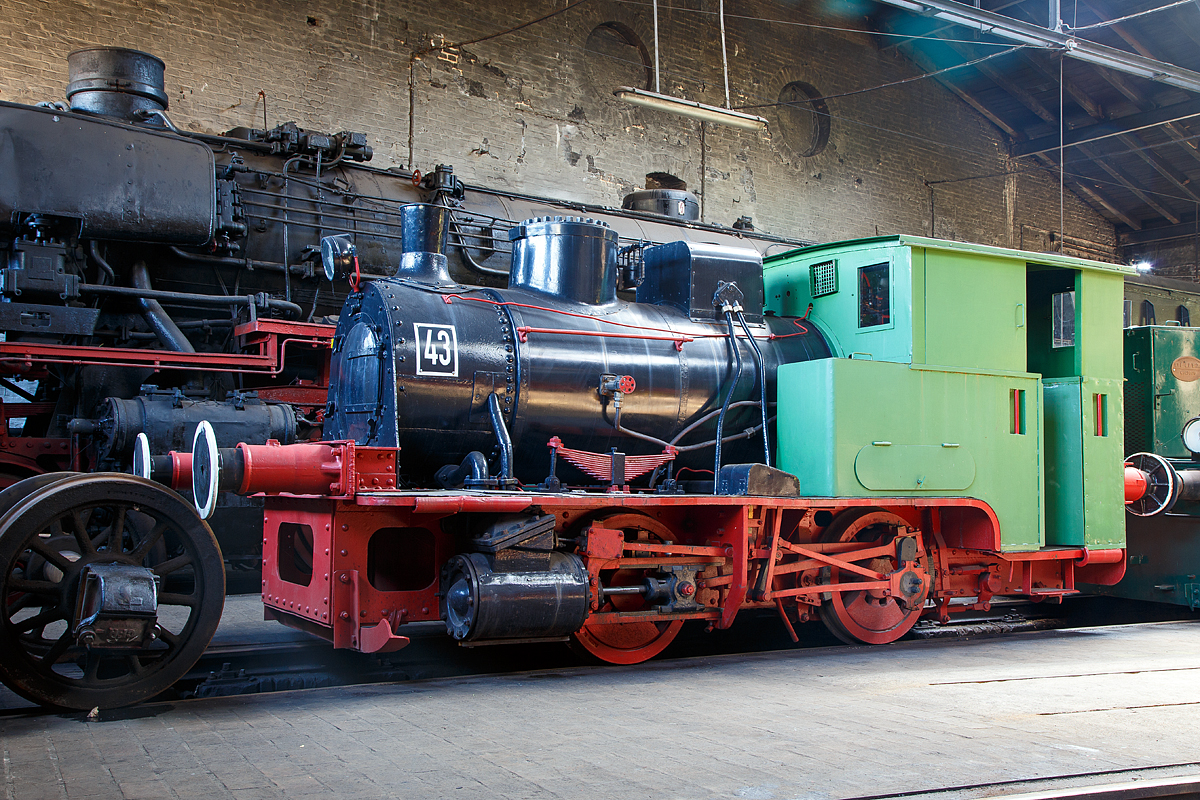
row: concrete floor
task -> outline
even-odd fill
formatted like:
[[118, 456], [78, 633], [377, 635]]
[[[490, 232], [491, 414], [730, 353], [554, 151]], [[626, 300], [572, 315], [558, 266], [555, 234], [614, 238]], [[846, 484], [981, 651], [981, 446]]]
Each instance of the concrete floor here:
[[[1075, 782], [1104, 783], [1200, 770], [1200, 622], [1177, 622], [1023, 635], [963, 642], [911, 642], [880, 648], [828, 648], [653, 662], [633, 667], [581, 668], [462, 679], [324, 689], [141, 706], [86, 721], [83, 715], [14, 717], [0, 722], [6, 799], [53, 798], [531, 798], [824, 800], [963, 787], [942, 797], [983, 797], [1002, 791], [980, 785], [1092, 773]], [[1005, 785], [1015, 792], [1035, 784]]]

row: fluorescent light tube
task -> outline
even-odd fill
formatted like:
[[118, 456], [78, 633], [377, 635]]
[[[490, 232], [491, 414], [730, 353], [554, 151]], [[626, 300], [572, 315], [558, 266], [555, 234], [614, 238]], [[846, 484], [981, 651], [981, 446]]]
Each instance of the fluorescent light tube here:
[[618, 87], [614, 92], [614, 96], [623, 101], [633, 104], [699, 120], [753, 131], [762, 130], [768, 123], [765, 118], [747, 113], [699, 103], [697, 102], [630, 87]]

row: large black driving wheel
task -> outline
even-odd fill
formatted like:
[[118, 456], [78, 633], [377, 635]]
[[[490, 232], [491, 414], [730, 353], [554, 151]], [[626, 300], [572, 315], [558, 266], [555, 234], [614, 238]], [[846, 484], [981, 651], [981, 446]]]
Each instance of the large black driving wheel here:
[[[139, 702], [163, 691], [184, 675], [205, 651], [221, 617], [225, 593], [223, 557], [210, 529], [186, 500], [164, 486], [118, 472], [61, 477], [39, 476], [0, 492], [0, 592], [5, 604], [0, 623], [0, 680], [21, 696], [42, 704], [75, 709], [112, 708]], [[125, 565], [150, 569], [157, 580], [158, 616], [150, 640], [124, 648], [90, 646], [73, 631], [82, 576], [89, 565]], [[47, 481], [42, 486], [22, 486], [32, 481]]]

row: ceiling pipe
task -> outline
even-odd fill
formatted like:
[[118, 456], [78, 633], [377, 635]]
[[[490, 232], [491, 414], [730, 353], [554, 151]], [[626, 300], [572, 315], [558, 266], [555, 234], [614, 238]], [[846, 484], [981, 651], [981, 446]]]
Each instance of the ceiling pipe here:
[[1200, 73], [1160, 61], [1075, 37], [1060, 30], [1045, 28], [950, 0], [877, 0], [883, 3], [912, 12], [944, 20], [1025, 45], [1061, 51], [1072, 58], [1175, 87], [1187, 91], [1200, 93]]

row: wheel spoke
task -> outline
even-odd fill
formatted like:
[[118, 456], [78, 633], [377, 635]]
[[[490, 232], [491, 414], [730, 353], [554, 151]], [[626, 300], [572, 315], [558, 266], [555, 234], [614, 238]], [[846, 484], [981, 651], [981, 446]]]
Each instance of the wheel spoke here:
[[102, 659], [99, 653], [89, 649], [86, 658], [84, 673], [84, 681], [93, 682], [97, 680], [100, 664]]
[[20, 578], [10, 578], [7, 584], [7, 590], [41, 596], [58, 597], [62, 590], [61, 584], [48, 581], [31, 580]]
[[19, 633], [27, 633], [42, 628], [48, 623], [63, 619], [63, 615], [58, 608], [48, 608], [33, 616], [13, 624], [13, 628]]
[[139, 675], [144, 671], [144, 667], [140, 660], [139, 656], [135, 654], [131, 654], [127, 656], [127, 661], [132, 671], [135, 675]]
[[93, 506], [82, 510], [78, 509], [72, 509], [70, 517], [72, 521], [73, 535], [79, 545], [82, 556], [91, 556], [96, 554], [96, 547], [88, 533], [88, 527], [94, 510]]
[[35, 537], [28, 542], [28, 547], [58, 568], [61, 571], [66, 572], [70, 570], [72, 562], [61, 553], [46, 545], [44, 541], [39, 537]]
[[161, 538], [169, 526], [169, 522], [164, 520], [158, 522], [146, 537], [131, 554], [131, 555], [136, 562], [140, 562], [145, 559], [151, 549]]
[[165, 576], [179, 569], [192, 563], [192, 556], [186, 553], [163, 562], [157, 565], [152, 568], [155, 574], [161, 577]]
[[67, 629], [42, 657], [41, 662], [43, 666], [51, 667], [58, 662], [74, 642], [70, 629]]
[[124, 505], [115, 505], [114, 518], [110, 525], [100, 534], [94, 542], [96, 546], [107, 545], [110, 550], [120, 548], [123, 541], [126, 518], [128, 507]]
[[20, 611], [28, 607], [35, 600], [35, 595], [27, 593], [22, 593], [15, 601], [7, 606], [6, 611], [6, 618], [10, 618]]
[[179, 637], [174, 633], [168, 629], [159, 625], [157, 628], [157, 633], [159, 640], [167, 644], [170, 649], [175, 649], [179, 643]]
[[181, 606], [185, 606], [191, 608], [195, 608], [199, 602], [199, 598], [195, 595], [187, 595], [176, 593], [158, 593], [158, 605]]

